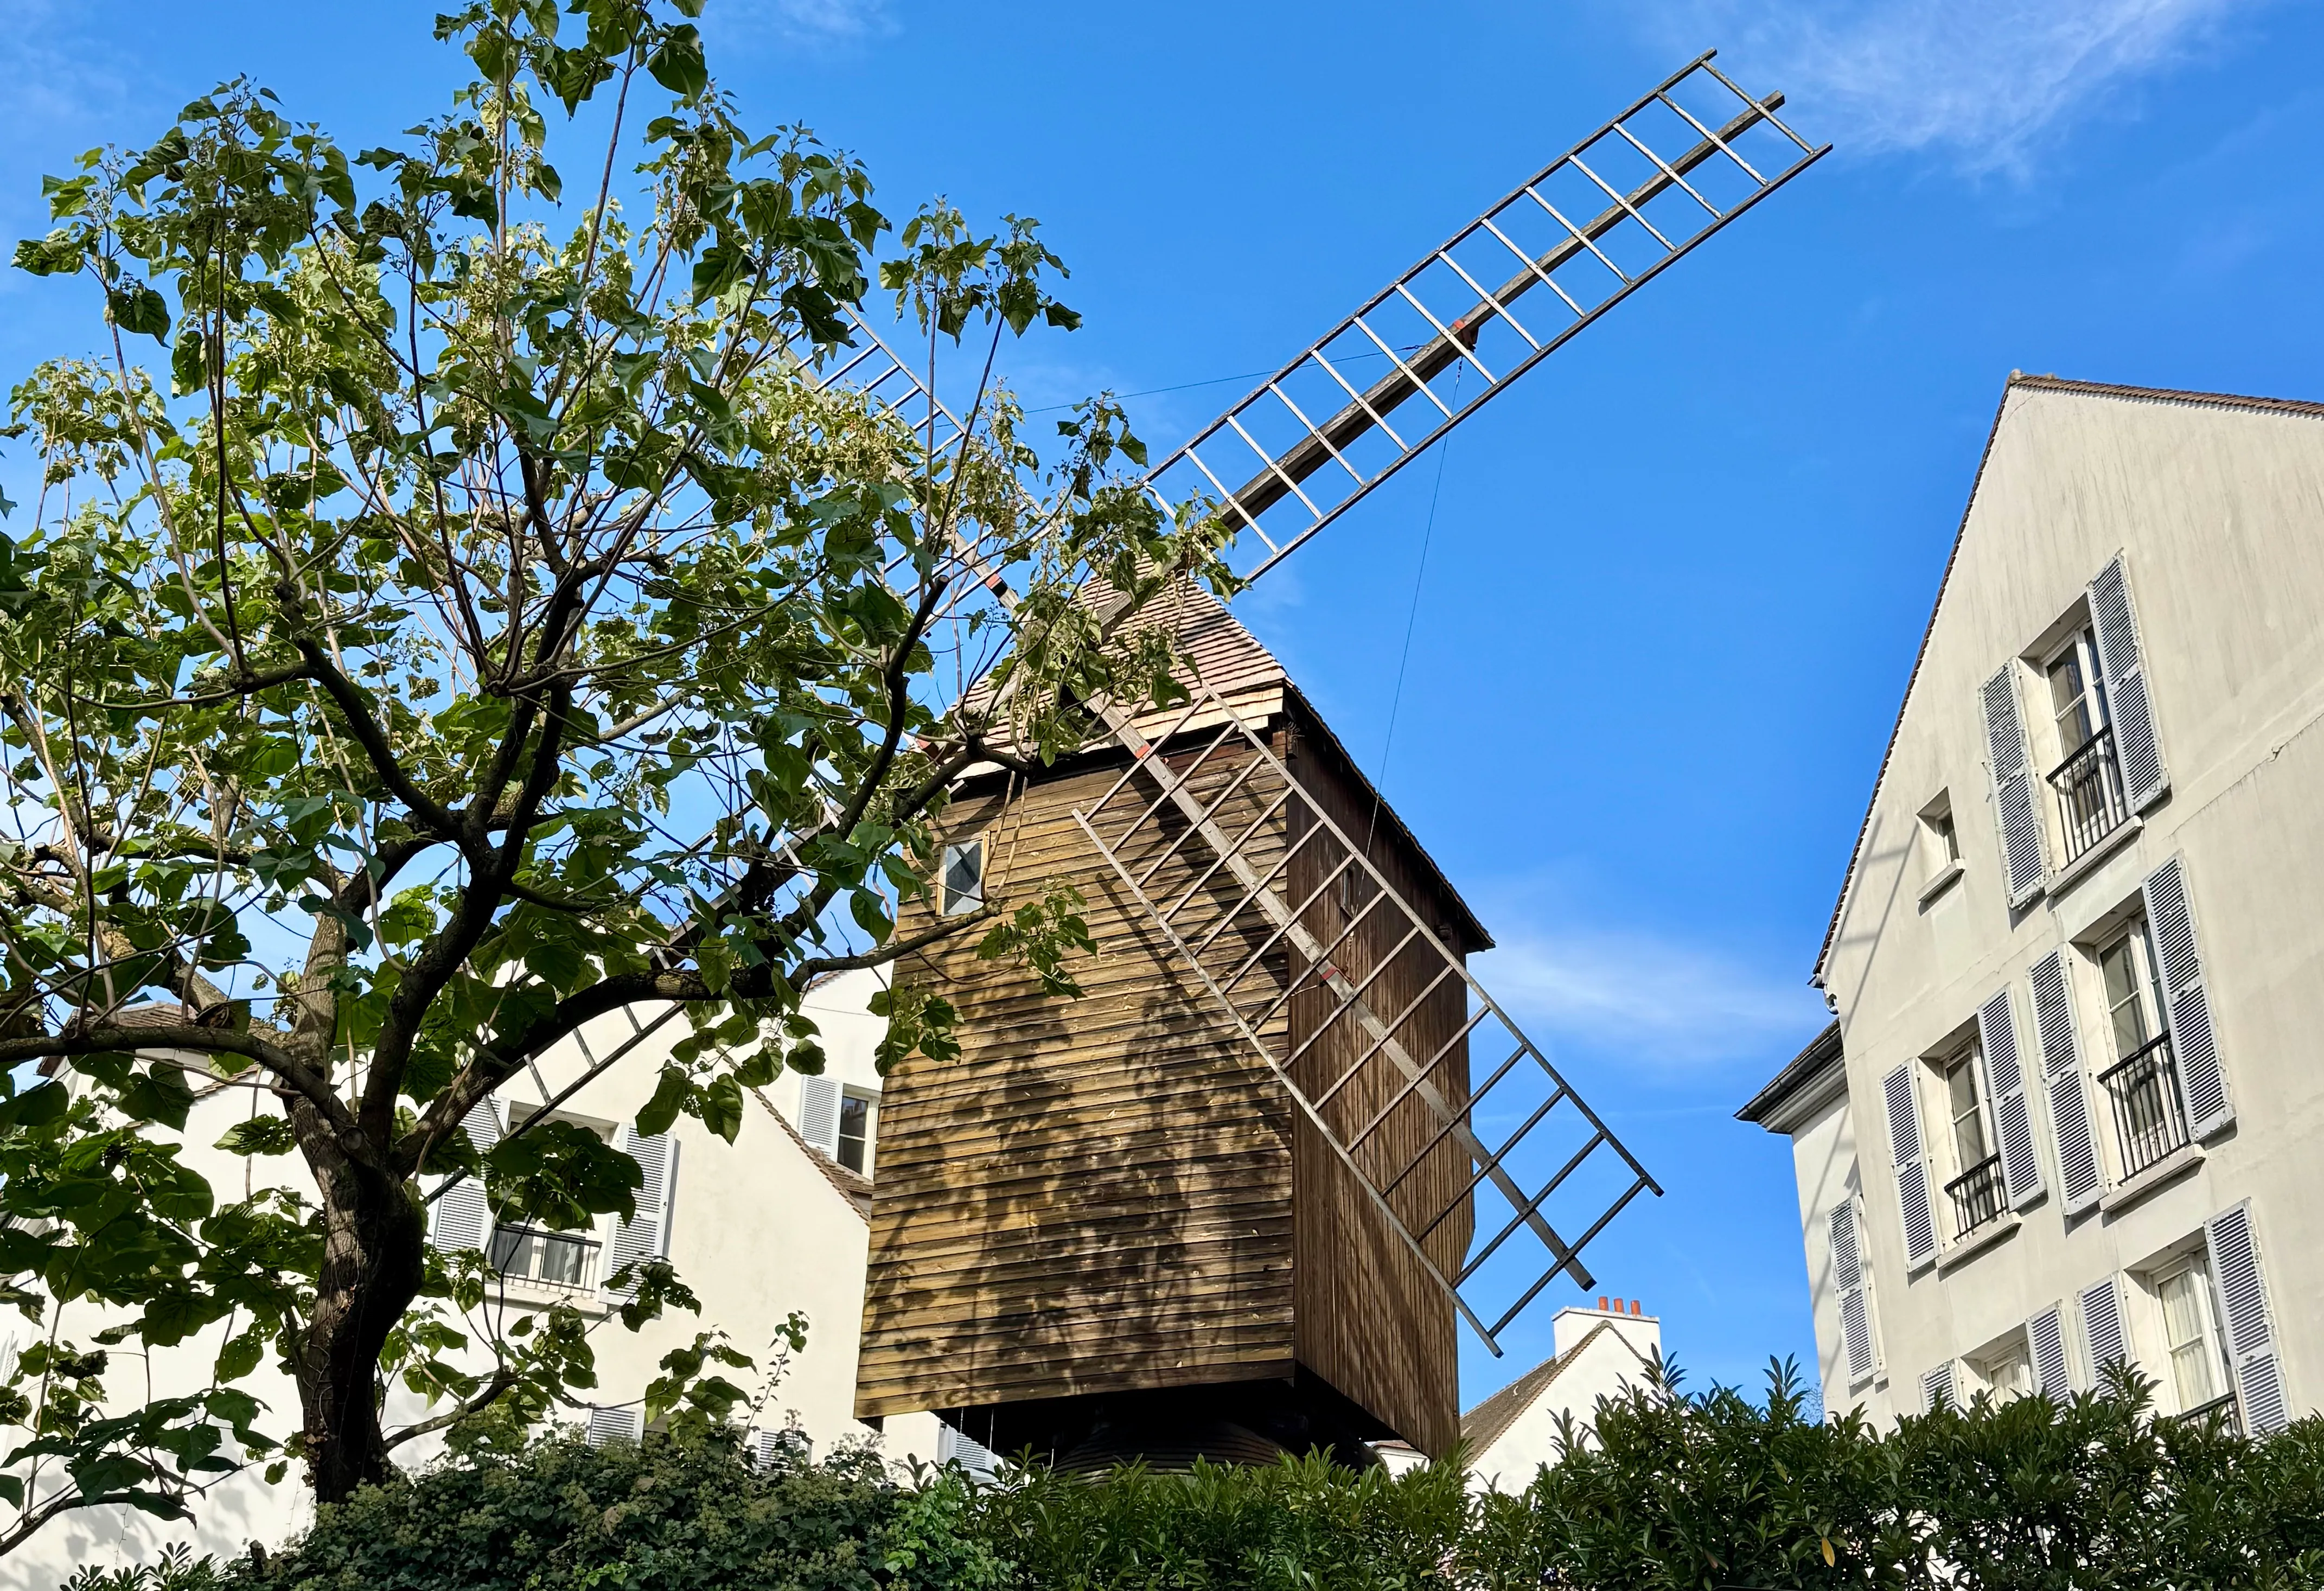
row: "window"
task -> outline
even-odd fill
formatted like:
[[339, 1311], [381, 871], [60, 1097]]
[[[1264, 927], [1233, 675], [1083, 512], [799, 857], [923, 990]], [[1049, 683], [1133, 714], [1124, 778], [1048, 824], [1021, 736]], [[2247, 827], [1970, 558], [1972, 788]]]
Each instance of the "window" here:
[[1987, 1159], [1989, 1152], [1974, 1044], [1959, 1051], [1943, 1067], [1956, 1170], [1967, 1170]]
[[2046, 669], [2055, 735], [2056, 767], [2049, 776], [2058, 803], [2068, 865], [2126, 821], [2130, 815], [2110, 731], [2105, 693], [2090, 631], [2083, 628], [2052, 658]]
[[2095, 666], [2095, 652], [2089, 631], [2086, 628], [2079, 632], [2049, 661], [2046, 669], [2060, 759], [2067, 758], [2089, 742], [2105, 723], [2103, 686]]
[[2228, 1394], [2224, 1356], [2212, 1305], [2212, 1292], [2207, 1270], [2200, 1257], [2157, 1279], [2157, 1287], [2171, 1379], [2181, 1414], [2204, 1408]]
[[872, 1134], [874, 1102], [871, 1094], [851, 1090], [843, 1094], [839, 1107], [835, 1159], [844, 1168], [865, 1175]]
[[2035, 1390], [2030, 1355], [2023, 1337], [1985, 1360], [1978, 1367], [1988, 1390], [1996, 1400], [2005, 1402], [2029, 1395]]
[[1974, 1038], [1936, 1062], [1941, 1076], [1954, 1175], [1945, 1187], [1953, 1207], [1956, 1240], [1999, 1217], [2008, 1205], [2000, 1158], [1995, 1150], [1981, 1056]]
[[983, 904], [982, 881], [982, 843], [981, 839], [944, 847], [941, 868], [942, 911], [944, 915], [964, 915], [980, 909]]
[[[505, 1280], [546, 1291], [563, 1292], [594, 1292], [598, 1282], [601, 1245], [595, 1231], [588, 1228], [558, 1231], [520, 1223], [494, 1222], [488, 1250], [489, 1267]], [[549, 1121], [576, 1127], [611, 1143], [613, 1136], [613, 1125], [558, 1112], [549, 1113]], [[540, 1107], [512, 1103], [508, 1109], [509, 1130], [512, 1135], [542, 1113]]]
[[1960, 864], [1959, 837], [1948, 792], [1941, 792], [1919, 813], [1924, 903], [1947, 886], [1959, 872]]
[[2188, 1137], [2172, 1049], [2161, 1016], [2164, 1007], [2146, 924], [2143, 917], [2135, 919], [2098, 952], [2114, 1060], [2098, 1080], [2108, 1098], [2116, 1127], [2116, 1147], [2123, 1178], [2129, 1178], [2186, 1145]]

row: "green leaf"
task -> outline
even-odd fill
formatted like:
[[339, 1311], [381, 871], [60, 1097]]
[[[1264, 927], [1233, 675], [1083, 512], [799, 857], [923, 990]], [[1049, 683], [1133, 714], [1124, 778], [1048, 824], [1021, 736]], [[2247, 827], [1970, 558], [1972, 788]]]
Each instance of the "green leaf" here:
[[693, 1090], [691, 1081], [682, 1070], [675, 1067], [666, 1067], [662, 1070], [655, 1092], [635, 1117], [636, 1131], [641, 1136], [651, 1136], [668, 1133]]
[[281, 1115], [261, 1114], [235, 1124], [217, 1142], [215, 1146], [230, 1154], [244, 1156], [271, 1156], [289, 1153], [296, 1145], [290, 1121]]
[[724, 1075], [714, 1080], [702, 1092], [701, 1117], [706, 1127], [731, 1144], [735, 1141], [742, 1123], [743, 1102], [741, 1090], [733, 1075]]
[[149, 335], [165, 343], [171, 322], [167, 306], [161, 294], [143, 283], [131, 280], [107, 291], [107, 308], [110, 318], [121, 330], [135, 335]]
[[49, 1126], [63, 1118], [70, 1107], [70, 1092], [63, 1083], [52, 1080], [42, 1081], [14, 1098], [0, 1103], [0, 1131], [19, 1127], [37, 1127]]
[[683, 98], [694, 98], [707, 87], [708, 76], [698, 30], [689, 23], [671, 27], [662, 42], [647, 60], [648, 69], [657, 82]]

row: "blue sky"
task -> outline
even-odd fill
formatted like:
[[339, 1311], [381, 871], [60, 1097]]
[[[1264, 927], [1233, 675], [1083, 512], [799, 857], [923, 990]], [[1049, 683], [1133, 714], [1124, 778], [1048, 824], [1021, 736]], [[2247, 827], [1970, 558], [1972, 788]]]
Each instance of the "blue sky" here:
[[[1022, 345], [1008, 373], [1035, 407], [1116, 389], [1152, 442], [1167, 448], [1323, 330], [1476, 211], [1703, 47], [1752, 89], [1784, 89], [1794, 126], [1839, 151], [1543, 366], [1453, 437], [1416, 585], [1437, 463], [1410, 469], [1239, 603], [1500, 937], [1480, 970], [1665, 1182], [1669, 1196], [1630, 1211], [1592, 1255], [1606, 1288], [1644, 1300], [1694, 1379], [1752, 1380], [1770, 1353], [1812, 1356], [1786, 1146], [1729, 1115], [1821, 1022], [1806, 979], [2003, 381], [2012, 368], [2155, 386], [2324, 397], [2324, 318], [2315, 309], [2323, 176], [2310, 152], [2324, 113], [2324, 11], [2262, 0], [1614, 0], [1305, 4], [1191, 0], [1159, 8], [899, 0], [709, 0], [713, 64], [761, 125], [798, 119], [868, 159], [891, 215], [943, 191], [973, 215], [1034, 214], [1070, 263], [1086, 329]], [[430, 5], [0, 0], [0, 229], [38, 230], [38, 178], [93, 143], [151, 136], [189, 96], [244, 69], [360, 147], [438, 109], [452, 68], [428, 36]], [[84, 345], [64, 293], [0, 275], [0, 371]], [[1472, 1400], [1547, 1349], [1544, 1308], [1499, 1365], [1474, 1355], [1463, 1372]]]

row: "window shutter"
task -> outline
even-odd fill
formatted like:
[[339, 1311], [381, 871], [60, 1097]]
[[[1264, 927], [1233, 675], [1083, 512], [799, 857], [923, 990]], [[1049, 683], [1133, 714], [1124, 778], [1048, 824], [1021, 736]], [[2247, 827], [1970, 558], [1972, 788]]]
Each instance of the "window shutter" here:
[[2289, 1411], [2251, 1219], [2248, 1200], [2214, 1217], [2206, 1226], [2211, 1271], [2218, 1299], [2220, 1318], [2247, 1433], [2257, 1437], [2282, 1430], [2289, 1421]]
[[643, 1178], [635, 1193], [635, 1218], [618, 1222], [604, 1273], [606, 1295], [628, 1300], [636, 1294], [635, 1277], [623, 1285], [613, 1285], [611, 1278], [625, 1268], [649, 1259], [666, 1256], [677, 1161], [677, 1145], [669, 1135], [640, 1136], [632, 1124], [623, 1128], [623, 1149], [637, 1162]]
[[[447, 1189], [435, 1200], [431, 1240], [437, 1247], [445, 1251], [484, 1248], [491, 1217], [483, 1177], [471, 1174]], [[463, 1129], [480, 1155], [491, 1152], [500, 1135], [497, 1105], [489, 1097], [474, 1107], [463, 1122]]]
[[948, 1423], [940, 1424], [938, 1459], [940, 1463], [956, 1462], [972, 1476], [984, 1479], [991, 1478], [995, 1467], [995, 1457], [988, 1448], [962, 1433]]
[[2031, 769], [2018, 712], [2014, 663], [2007, 664], [1982, 686], [1981, 694], [1987, 721], [1990, 772], [2011, 907], [2023, 906], [2044, 884], [2047, 869], [2045, 846], [2036, 810]]
[[2072, 1394], [2062, 1324], [2062, 1305], [2053, 1305], [2033, 1317], [2025, 1325], [2033, 1367], [2041, 1391], [2056, 1404], [2063, 1404]]
[[2118, 554], [2089, 586], [2089, 599], [2116, 753], [2131, 811], [2143, 811], [2168, 790], [2168, 777], [2159, 748], [2143, 665], [2138, 632], [2127, 583], [2125, 555]]
[[2103, 1191], [2103, 1180], [2091, 1127], [2088, 1082], [2080, 1062], [2071, 999], [2067, 980], [2067, 951], [2061, 949], [2034, 964], [2030, 975], [2035, 1025], [2043, 1056], [2049, 1115], [2055, 1141], [2066, 1214], [2076, 1215], [2096, 1204]]
[[639, 1439], [641, 1414], [637, 1409], [592, 1406], [587, 1413], [586, 1441], [591, 1448], [602, 1447], [612, 1441], [635, 1442]]
[[2117, 1277], [2111, 1274], [2080, 1295], [2079, 1304], [2093, 1388], [2103, 1386], [2107, 1366], [2129, 1359], [2124, 1333]]
[[801, 1080], [799, 1134], [812, 1145], [823, 1151], [827, 1155], [836, 1159], [841, 1087], [837, 1080], [824, 1076], [803, 1076]]
[[1872, 1375], [1876, 1363], [1853, 1195], [1831, 1210], [1829, 1220], [1833, 1280], [1839, 1301], [1840, 1323], [1849, 1376], [1853, 1384]]
[[2168, 1014], [2166, 1025], [2191, 1137], [2200, 1140], [2212, 1136], [2234, 1120], [2208, 1006], [2207, 983], [2195, 933], [2180, 859], [2173, 857], [2146, 878], [2144, 892], [2153, 952], [2159, 962]]
[[1953, 1362], [1948, 1359], [1924, 1374], [1921, 1381], [1924, 1408], [1932, 1413], [1942, 1404], [1951, 1404], [1957, 1402]]
[[1909, 1062], [1888, 1072], [1883, 1082], [1883, 1096], [1888, 1119], [1893, 1163], [1895, 1169], [1908, 1270], [1915, 1270], [1933, 1260], [1936, 1252], [1935, 1229], [1930, 1193], [1928, 1168], [1923, 1152], [1916, 1093]]
[[2013, 1008], [2006, 984], [1978, 1010], [1978, 1025], [1988, 1086], [1993, 1097], [2005, 1183], [2013, 1209], [2022, 1210], [2041, 1197], [2045, 1190], [2036, 1150], [2016, 1043]]

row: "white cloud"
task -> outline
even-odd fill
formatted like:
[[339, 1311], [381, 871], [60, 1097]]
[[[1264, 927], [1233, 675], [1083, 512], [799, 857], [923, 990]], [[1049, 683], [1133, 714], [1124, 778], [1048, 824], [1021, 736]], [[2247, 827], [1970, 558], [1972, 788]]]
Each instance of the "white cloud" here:
[[2229, 14], [2255, 11], [2268, 0], [1691, 0], [1660, 17], [1658, 32], [1674, 36], [1681, 25], [1690, 39], [1726, 35], [1722, 63], [1747, 67], [1751, 87], [1779, 86], [1789, 95], [1804, 127], [1863, 151], [1941, 151], [1972, 172], [2024, 171], [2043, 135], [2107, 104], [2131, 80], [2179, 65], [2208, 47]]
[[1632, 1057], [1642, 1063], [1674, 1070], [1700, 1069], [1746, 1060], [1764, 1063], [1772, 1051], [1805, 1041], [1826, 1018], [1820, 998], [1795, 975], [1772, 976], [1706, 949], [1637, 932], [1564, 931], [1503, 935], [1499, 947], [1476, 961], [1477, 973], [1494, 995], [1541, 1042], [1563, 1038]]
[[885, 0], [753, 0], [739, 9], [746, 29], [794, 44], [825, 46], [853, 45], [891, 34], [898, 30]]

